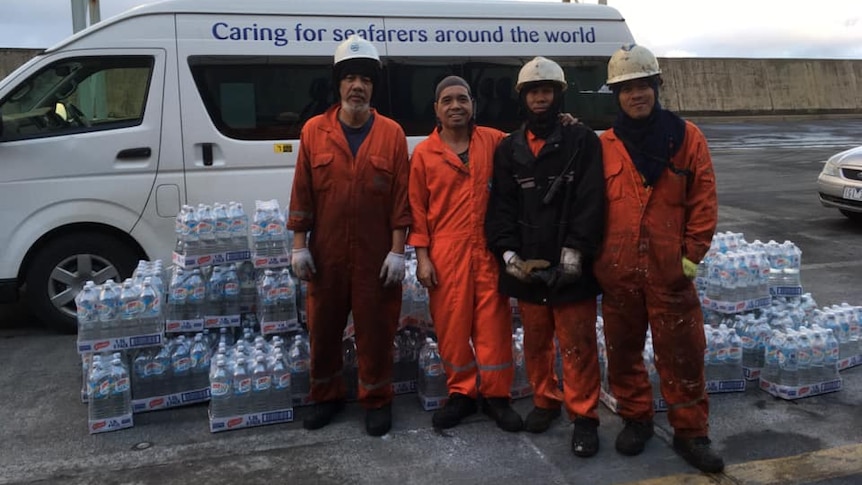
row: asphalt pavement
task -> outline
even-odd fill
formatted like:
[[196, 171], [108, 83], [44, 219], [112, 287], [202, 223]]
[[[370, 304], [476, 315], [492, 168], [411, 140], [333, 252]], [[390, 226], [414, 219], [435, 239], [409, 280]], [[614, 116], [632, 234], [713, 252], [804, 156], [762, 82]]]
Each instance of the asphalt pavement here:
[[[623, 457], [612, 448], [623, 423], [605, 407], [600, 405], [600, 452], [589, 460], [576, 457], [570, 452], [571, 424], [561, 418], [546, 434], [505, 433], [480, 413], [450, 431], [438, 432], [431, 429], [431, 413], [422, 410], [414, 393], [395, 398], [393, 431], [379, 439], [364, 434], [363, 412], [354, 404], [330, 426], [310, 433], [300, 426], [308, 408], [297, 408], [295, 422], [213, 434], [208, 431], [206, 405], [137, 414], [134, 428], [97, 435], [87, 434], [87, 407], [80, 402], [81, 369], [73, 337], [44, 330], [18, 305], [0, 306], [0, 410], [0, 483], [127, 484], [204, 483], [208, 485], [249, 483], [546, 484], [698, 483], [850, 485], [862, 482], [862, 366], [842, 372], [843, 391], [791, 401], [774, 398], [750, 382], [745, 392], [711, 395], [711, 438], [728, 465], [725, 473], [713, 476], [701, 474], [686, 464], [671, 448], [672, 431], [663, 412], [656, 416], [657, 434], [640, 457]], [[816, 194], [816, 177], [826, 156], [862, 143], [862, 119], [780, 121], [704, 122], [699, 123], [710, 141], [719, 187], [720, 229], [744, 233], [747, 240], [791, 240], [803, 250], [802, 283], [821, 306], [845, 302], [862, 306], [862, 225], [854, 224], [834, 210], [821, 207]], [[525, 416], [532, 405], [529, 398], [516, 401], [515, 408]]]

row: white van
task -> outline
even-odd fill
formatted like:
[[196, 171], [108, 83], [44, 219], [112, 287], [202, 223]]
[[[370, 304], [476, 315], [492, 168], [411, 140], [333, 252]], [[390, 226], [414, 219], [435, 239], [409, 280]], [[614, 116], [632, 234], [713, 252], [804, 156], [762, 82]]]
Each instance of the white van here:
[[611, 6], [504, 1], [495, 2], [300, 0], [174, 0], [138, 7], [79, 32], [20, 67], [0, 83], [0, 249], [0, 302], [14, 302], [21, 292], [38, 319], [61, 330], [75, 331], [74, 298], [84, 281], [127, 278], [140, 258], [169, 259], [174, 240], [174, 218], [182, 204], [240, 201], [251, 208], [255, 199], [278, 198], [283, 205], [288, 202], [300, 130], [306, 119], [325, 110], [333, 101], [331, 65], [334, 48], [353, 32], [373, 41], [384, 59], [384, 72], [373, 105], [402, 124], [412, 147], [433, 130], [433, 88], [444, 75], [459, 74], [473, 84], [479, 123], [510, 131], [518, 126], [518, 103], [513, 88], [519, 67], [535, 55], [548, 56], [563, 65], [569, 84], [565, 108], [596, 129], [608, 126], [616, 107], [604, 86], [607, 59], [618, 47], [634, 41], [621, 15]]

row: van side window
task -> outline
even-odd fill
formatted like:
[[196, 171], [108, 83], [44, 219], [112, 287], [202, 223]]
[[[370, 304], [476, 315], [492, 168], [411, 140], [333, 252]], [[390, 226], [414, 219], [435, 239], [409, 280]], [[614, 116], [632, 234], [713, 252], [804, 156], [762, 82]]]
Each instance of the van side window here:
[[583, 59], [585, 60], [571, 61], [562, 63], [568, 85], [565, 95], [565, 109], [576, 116], [584, 123], [596, 130], [606, 129], [612, 126], [618, 109], [615, 98], [610, 90], [605, 84], [607, 73], [605, 60], [595, 59]]
[[305, 122], [313, 116], [322, 113], [333, 104], [335, 97], [331, 79], [331, 60], [309, 58], [298, 64], [296, 58], [223, 56], [199, 56], [189, 58], [190, 68], [198, 90], [214, 125], [224, 135], [232, 138], [250, 140], [297, 139]]
[[48, 66], [23, 83], [0, 102], [3, 126], [0, 141], [8, 141], [104, 130], [135, 126], [142, 122], [154, 61], [151, 56], [99, 57], [65, 58]]
[[388, 81], [387, 97], [388, 105], [384, 104], [383, 93], [377, 93], [375, 100], [376, 107], [399, 122], [407, 136], [428, 136], [437, 124], [434, 109], [434, 97], [436, 85], [444, 78], [450, 75], [462, 75], [461, 64], [439, 60], [433, 60], [420, 63], [409, 63], [396, 60], [387, 60], [384, 76]]

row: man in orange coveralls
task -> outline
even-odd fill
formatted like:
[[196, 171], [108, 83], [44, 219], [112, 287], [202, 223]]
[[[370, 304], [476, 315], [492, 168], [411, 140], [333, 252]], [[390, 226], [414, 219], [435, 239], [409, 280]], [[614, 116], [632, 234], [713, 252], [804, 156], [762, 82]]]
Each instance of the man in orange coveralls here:
[[333, 72], [341, 103], [308, 121], [303, 128], [289, 211], [288, 228], [295, 232], [291, 266], [298, 277], [308, 281], [308, 325], [311, 348], [311, 397], [315, 403], [312, 414], [302, 422], [306, 429], [316, 429], [326, 425], [343, 409], [346, 390], [342, 377], [342, 338], [349, 312], [353, 312], [359, 372], [359, 401], [366, 410], [365, 426], [368, 435], [381, 436], [391, 428], [393, 342], [401, 307], [401, 283], [404, 277], [404, 243], [410, 220], [407, 187], [409, 169], [406, 137], [399, 124], [370, 108], [371, 96], [380, 72], [379, 56], [373, 44], [357, 36], [352, 36], [336, 48]]
[[697, 264], [708, 250], [717, 222], [717, 202], [714, 172], [705, 137], [695, 125], [662, 108], [658, 100], [661, 72], [655, 56], [645, 47], [629, 44], [615, 53], [608, 63], [608, 81], [621, 109], [612, 129], [601, 134], [607, 202], [605, 239], [594, 269], [603, 290], [604, 329], [608, 353], [608, 375], [611, 392], [616, 397], [625, 426], [616, 439], [616, 450], [625, 455], [638, 455], [653, 434], [653, 406], [651, 388], [642, 357], [648, 325], [651, 332], [661, 391], [669, 407], [668, 418], [674, 430], [673, 447], [688, 463], [705, 472], [721, 472], [724, 462], [710, 447], [708, 435], [708, 401], [705, 389], [703, 358], [705, 343], [701, 306], [693, 282]]
[[[560, 414], [562, 403], [574, 424], [571, 447], [575, 456], [588, 457], [598, 452], [598, 406], [600, 379], [596, 334], [596, 319], [598, 286], [592, 272], [592, 259], [599, 249], [603, 228], [604, 192], [600, 143], [594, 132], [582, 125], [564, 126], [557, 120], [567, 85], [562, 68], [550, 59], [536, 57], [520, 69], [516, 88], [526, 120], [523, 127], [501, 142], [495, 154], [493, 181], [486, 218], [486, 232], [489, 244], [505, 268], [499, 278], [499, 291], [517, 299], [524, 328], [524, 351], [528, 376], [534, 392], [534, 407], [525, 420], [525, 430], [537, 433], [544, 432]], [[554, 370], [554, 335], [559, 340], [563, 362], [564, 391], [560, 392]], [[536, 280], [529, 260], [544, 260], [554, 267], [552, 277]]]
[[[499, 130], [475, 125], [473, 99], [468, 83], [460, 77], [448, 76], [437, 84], [434, 107], [439, 127], [414, 149], [411, 160], [409, 189], [412, 223], [407, 243], [416, 248], [418, 281], [429, 289], [430, 309], [447, 377], [449, 400], [432, 418], [433, 427], [441, 429], [454, 427], [464, 418], [477, 411], [477, 393], [482, 395], [483, 412], [493, 418], [499, 427], [507, 431], [520, 431], [523, 419], [510, 407], [510, 393], [513, 377], [512, 352], [512, 317], [508, 299], [497, 291], [497, 264], [487, 248], [483, 227], [493, 163], [493, 153], [504, 134]], [[477, 372], [480, 378], [480, 385], [477, 391]]]

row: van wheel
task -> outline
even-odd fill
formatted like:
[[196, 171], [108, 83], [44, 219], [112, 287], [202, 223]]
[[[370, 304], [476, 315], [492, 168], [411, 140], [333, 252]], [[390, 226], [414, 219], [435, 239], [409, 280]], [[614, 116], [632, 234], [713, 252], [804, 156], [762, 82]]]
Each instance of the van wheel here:
[[139, 253], [114, 237], [99, 233], [77, 233], [55, 239], [49, 242], [35, 254], [26, 275], [25, 298], [30, 309], [37, 318], [49, 327], [64, 333], [77, 333], [77, 327], [75, 298], [87, 280], [92, 280], [98, 285], [110, 279], [119, 282], [133, 273], [139, 259]]

